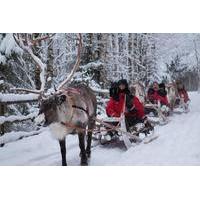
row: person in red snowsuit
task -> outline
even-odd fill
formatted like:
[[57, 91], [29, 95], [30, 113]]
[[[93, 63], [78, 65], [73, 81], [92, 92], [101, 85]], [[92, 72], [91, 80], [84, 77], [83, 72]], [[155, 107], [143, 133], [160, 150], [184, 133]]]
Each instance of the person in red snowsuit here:
[[[120, 93], [119, 95], [119, 99], [118, 101], [111, 97], [107, 105], [106, 110], [107, 115], [111, 117], [120, 117], [123, 112], [125, 100], [125, 95], [124, 93]], [[142, 119], [144, 116], [144, 108], [142, 104], [137, 97], [133, 96], [132, 103], [132, 105], [130, 105], [130, 109], [125, 108], [125, 116], [133, 116], [139, 118], [137, 119]]]
[[175, 82], [177, 83], [177, 87], [178, 93], [179, 98], [183, 98], [185, 103], [186, 103], [190, 100], [189, 97], [189, 96], [186, 90], [184, 85], [179, 81]]
[[168, 106], [169, 104], [167, 97], [167, 93], [165, 89], [165, 85], [163, 83], [159, 84], [156, 82], [154, 82], [153, 85], [153, 87], [149, 88], [147, 96], [148, 99], [151, 103], [156, 104], [158, 103], [158, 101], [162, 104], [160, 105], [164, 105]]
[[[109, 96], [111, 96], [109, 101], [106, 107], [106, 112], [109, 117], [120, 117], [123, 112], [124, 112], [125, 116], [126, 125], [128, 132], [130, 127], [135, 125], [136, 123], [143, 122], [147, 124], [147, 119], [144, 112], [144, 107], [143, 105], [136, 96], [133, 96], [130, 92], [128, 88], [128, 84], [126, 80], [124, 79], [123, 79], [118, 82], [118, 86], [116, 88], [117, 92], [114, 92]], [[114, 95], [113, 95], [114, 93], [116, 94]], [[126, 98], [126, 103], [125, 101]]]
[[153, 87], [150, 87], [147, 93], [147, 99], [153, 104], [157, 103], [158, 98], [158, 94], [157, 93], [159, 89], [159, 86], [157, 82], [154, 82], [152, 86]]
[[[142, 104], [136, 96], [132, 96], [129, 91], [127, 81], [124, 79], [123, 79], [118, 82], [118, 86], [119, 88], [118, 93], [116, 97], [112, 96], [111, 96], [106, 108], [106, 112], [108, 116], [113, 117], [120, 117], [124, 110], [124, 104], [126, 104], [125, 107], [125, 116], [133, 116], [139, 118], [137, 119], [141, 119], [145, 116], [144, 113], [144, 108]], [[125, 100], [125, 95], [126, 97], [126, 103]]]
[[185, 104], [186, 103], [190, 100], [187, 92], [184, 88], [179, 90], [178, 91], [179, 97], [184, 99]]
[[169, 102], [167, 96], [167, 92], [165, 88], [165, 84], [164, 83], [160, 83], [159, 85], [158, 96], [158, 101], [160, 101], [161, 105], [165, 105], [169, 107]]

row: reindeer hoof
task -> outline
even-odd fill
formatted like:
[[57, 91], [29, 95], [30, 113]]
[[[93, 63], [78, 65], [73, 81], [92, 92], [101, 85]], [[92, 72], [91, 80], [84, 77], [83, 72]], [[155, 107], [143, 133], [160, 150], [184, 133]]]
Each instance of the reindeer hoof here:
[[88, 166], [87, 160], [86, 162], [81, 162], [81, 166]]
[[67, 166], [67, 164], [68, 163], [64, 162], [63, 161], [62, 166]]
[[81, 161], [81, 166], [88, 166], [87, 158], [82, 158]]

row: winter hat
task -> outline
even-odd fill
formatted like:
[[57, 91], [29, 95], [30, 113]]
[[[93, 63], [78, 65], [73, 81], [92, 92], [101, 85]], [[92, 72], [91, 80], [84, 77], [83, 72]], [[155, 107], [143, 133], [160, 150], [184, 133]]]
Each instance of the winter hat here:
[[122, 79], [118, 81], [118, 86], [121, 85], [125, 85], [125, 89], [122, 91], [125, 92], [126, 94], [130, 94], [130, 93], [127, 80], [126, 79]]
[[112, 85], [111, 86], [109, 91], [110, 95], [110, 98], [111, 96], [114, 100], [119, 101], [119, 93], [118, 82], [114, 82], [110, 84]]
[[126, 85], [124, 86], [128, 87], [128, 83], [126, 79], [122, 79], [118, 81], [118, 85]]
[[159, 82], [155, 81], [151, 84], [159, 84], [157, 83]]
[[159, 88], [165, 89], [165, 84], [164, 83], [160, 83], [159, 86]]

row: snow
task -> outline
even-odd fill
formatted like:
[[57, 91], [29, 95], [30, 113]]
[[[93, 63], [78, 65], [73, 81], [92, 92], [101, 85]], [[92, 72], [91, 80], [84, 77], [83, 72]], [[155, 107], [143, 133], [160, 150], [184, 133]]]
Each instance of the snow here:
[[4, 80], [0, 80], [0, 85], [3, 84], [4, 84]]
[[104, 63], [100, 61], [94, 61], [96, 62], [91, 62], [85, 65], [80, 66], [80, 68], [84, 69], [85, 71], [91, 68], [96, 69], [97, 69], [102, 65], [104, 65]]
[[35, 55], [34, 54], [31, 48], [29, 47], [27, 47], [23, 46], [23, 48], [27, 50], [27, 51], [38, 66], [38, 68], [39, 66], [41, 70], [40, 74], [41, 86], [41, 91], [44, 91], [45, 83], [45, 78], [46, 64], [44, 64], [40, 58]]
[[5, 56], [0, 54], [0, 64], [4, 64], [2, 65], [6, 64], [6, 57]]
[[5, 39], [4, 37], [0, 44], [0, 54], [1, 52], [3, 53], [7, 56], [10, 56], [13, 52], [18, 54], [22, 54], [22, 51], [15, 42], [14, 37], [13, 39], [13, 34], [11, 33], [7, 33], [5, 37]]
[[101, 89], [97, 88], [93, 87], [95, 88], [92, 87], [91, 88], [94, 92], [101, 93], [109, 94], [109, 90], [105, 89]]
[[42, 130], [37, 130], [39, 131], [26, 132], [22, 131], [16, 132], [12, 131], [14, 132], [10, 132], [0, 137], [0, 145], [19, 140], [20, 138], [27, 137], [39, 134], [39, 132], [40, 134]]
[[6, 102], [21, 101], [32, 100], [36, 100], [38, 99], [38, 95], [36, 94], [6, 94], [0, 93], [0, 102]]
[[38, 113], [30, 113], [30, 114], [25, 116], [21, 115], [17, 116], [19, 115], [14, 115], [6, 117], [4, 116], [0, 116], [0, 125], [5, 123], [6, 122], [22, 121], [29, 119], [32, 119], [38, 115]]
[[47, 83], [48, 82], [52, 80], [52, 77], [48, 77], [47, 79]]
[[[199, 104], [200, 100], [200, 95], [195, 92], [190, 94], [191, 102], [190, 113], [175, 114], [170, 118], [170, 122], [164, 126], [156, 126], [155, 133], [159, 134], [159, 138], [148, 144], [143, 144], [130, 148], [127, 152], [123, 144], [111, 144], [107, 146], [96, 145], [93, 141], [92, 156], [89, 165], [200, 165], [200, 150], [199, 146], [200, 142], [199, 126], [200, 116], [200, 108]], [[52, 137], [48, 128], [44, 128], [41, 134], [37, 135], [13, 142], [7, 143], [0, 151], [0, 165], [61, 165], [61, 156], [58, 142], [54, 139]], [[67, 144], [67, 157], [68, 165], [79, 165], [80, 160], [79, 155], [78, 139], [77, 135], [69, 135], [66, 140]]]

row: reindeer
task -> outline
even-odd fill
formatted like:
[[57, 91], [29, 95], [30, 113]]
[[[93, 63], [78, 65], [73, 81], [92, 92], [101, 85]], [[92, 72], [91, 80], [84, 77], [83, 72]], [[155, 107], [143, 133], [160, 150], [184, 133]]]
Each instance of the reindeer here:
[[[45, 82], [45, 77], [46, 65], [42, 62], [40, 58], [35, 55], [34, 54], [31, 47], [39, 41], [46, 39], [53, 37], [52, 36], [40, 38], [36, 40], [30, 40], [30, 34], [12, 34], [15, 40], [19, 47], [20, 47], [26, 52], [27, 52], [40, 69], [41, 86], [40, 90], [29, 90], [22, 88], [18, 88], [14, 90], [18, 91], [22, 91], [35, 93], [39, 94], [40, 98], [39, 103], [40, 107], [39, 111], [39, 115], [44, 115], [45, 125], [49, 126], [51, 131], [55, 137], [59, 141], [61, 154], [62, 158], [62, 164], [63, 166], [67, 165], [66, 158], [66, 148], [65, 139], [68, 134], [78, 133], [80, 151], [81, 161], [81, 165], [87, 165], [91, 152], [91, 147], [92, 133], [95, 123], [97, 104], [96, 98], [93, 92], [90, 88], [83, 84], [69, 83], [79, 66], [80, 62], [80, 56], [82, 44], [82, 38], [80, 33], [79, 36], [79, 42], [77, 54], [77, 58], [74, 66], [70, 74], [58, 87], [54, 93], [48, 96], [44, 94]], [[86, 132], [88, 132], [87, 145], [85, 149], [85, 140]]]
[[131, 93], [135, 95], [135, 96], [139, 98], [140, 102], [143, 102], [141, 103], [145, 104], [145, 99], [146, 101], [145, 94], [145, 89], [142, 83], [138, 81], [130, 85], [130, 89]]
[[[81, 85], [77, 84], [71, 84], [70, 86], [62, 90], [58, 93], [56, 93], [41, 101], [39, 114], [44, 113], [45, 119], [45, 125], [48, 125], [53, 134], [59, 141], [61, 151], [62, 159], [62, 165], [66, 165], [66, 150], [65, 137], [69, 134], [78, 133], [80, 151], [81, 159], [81, 165], [87, 165], [87, 158], [89, 158], [91, 153], [91, 149], [92, 131], [95, 125], [95, 121], [97, 105], [96, 97], [93, 92], [90, 88], [82, 84]], [[87, 147], [85, 149], [85, 142], [86, 128], [88, 127]]]
[[178, 93], [176, 85], [173, 81], [172, 83], [166, 84], [167, 96], [170, 106], [171, 111], [173, 111], [173, 110], [175, 106], [176, 101]]

